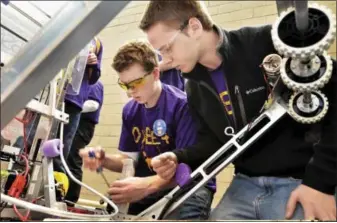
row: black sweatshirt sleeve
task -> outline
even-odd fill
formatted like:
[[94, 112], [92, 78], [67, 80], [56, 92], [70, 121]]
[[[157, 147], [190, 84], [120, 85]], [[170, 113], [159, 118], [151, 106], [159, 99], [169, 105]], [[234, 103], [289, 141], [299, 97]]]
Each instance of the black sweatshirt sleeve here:
[[187, 147], [183, 149], [177, 149], [173, 151], [173, 152], [177, 157], [179, 163], [186, 163], [193, 170], [197, 168], [212, 155], [223, 145], [219, 141], [214, 134], [209, 128], [193, 105], [193, 100], [190, 94], [189, 84], [186, 85], [186, 90], [188, 97], [188, 105], [194, 122], [195, 122], [197, 130], [197, 142], [192, 146]]
[[336, 180], [337, 174], [337, 85], [336, 62], [337, 61], [333, 60], [333, 71], [331, 79], [328, 84], [324, 87], [322, 91], [328, 99], [329, 103], [329, 109], [327, 114], [322, 121], [323, 123], [320, 141], [314, 147], [314, 154], [307, 166], [305, 175], [303, 180], [303, 184], [315, 189], [324, 193], [330, 194], [334, 194], [334, 188], [337, 184]]

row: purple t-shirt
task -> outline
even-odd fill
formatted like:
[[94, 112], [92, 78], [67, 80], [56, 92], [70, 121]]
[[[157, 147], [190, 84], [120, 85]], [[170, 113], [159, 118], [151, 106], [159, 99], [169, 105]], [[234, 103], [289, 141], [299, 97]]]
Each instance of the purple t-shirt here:
[[165, 71], [161, 73], [160, 78], [161, 82], [166, 84], [174, 86], [183, 91], [184, 91], [185, 87], [185, 83], [184, 79], [181, 75], [181, 71], [176, 69], [171, 69], [166, 71]]
[[99, 107], [96, 111], [92, 112], [84, 113], [81, 114], [81, 118], [87, 119], [91, 121], [96, 124], [98, 124], [100, 115], [101, 108], [103, 103], [104, 93], [104, 87], [102, 83], [98, 80], [95, 84], [89, 86], [89, 93], [87, 101], [88, 100], [93, 100], [99, 103]]
[[[187, 97], [185, 93], [173, 86], [162, 84], [162, 91], [156, 106], [147, 109], [143, 104], [140, 104], [133, 100], [124, 105], [122, 117], [123, 118], [122, 129], [119, 145], [119, 150], [126, 152], [140, 152], [140, 156], [144, 157], [145, 161], [148, 165], [148, 169], [151, 169], [150, 164], [151, 158], [165, 152], [187, 147], [196, 143], [196, 127], [191, 117], [187, 102]], [[208, 185], [215, 190], [215, 180], [212, 180]], [[156, 174], [153, 171], [152, 175]]]
[[[181, 74], [181, 71], [176, 69], [172, 69], [162, 72], [161, 73], [160, 78], [161, 82], [166, 84], [174, 86], [183, 91], [185, 90], [185, 81]], [[160, 55], [158, 55], [159, 61], [162, 59]]]
[[228, 115], [232, 117], [233, 115], [233, 110], [227, 86], [225, 82], [224, 73], [222, 69], [222, 65], [221, 64], [218, 68], [212, 71], [211, 72], [211, 77], [216, 88], [218, 94], [223, 104]]
[[[97, 64], [93, 65], [87, 65], [85, 71], [82, 82], [80, 88], [79, 94], [77, 95], [66, 94], [65, 97], [65, 101], [69, 102], [75, 105], [79, 108], [82, 109], [84, 101], [88, 98], [89, 89], [89, 85], [95, 84], [100, 77], [101, 71], [101, 63], [103, 50], [103, 46], [100, 40], [99, 40], [95, 38], [95, 39], [92, 40], [92, 44], [95, 44], [97, 48], [96, 53], [95, 51], [97, 58]], [[89, 72], [91, 72], [91, 75], [89, 79], [89, 76]]]

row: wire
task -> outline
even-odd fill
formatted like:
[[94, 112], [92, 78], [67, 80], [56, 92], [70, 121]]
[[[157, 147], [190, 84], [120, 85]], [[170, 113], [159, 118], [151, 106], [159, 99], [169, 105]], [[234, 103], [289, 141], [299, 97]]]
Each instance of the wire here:
[[25, 155], [19, 154], [18, 154], [20, 157], [24, 159], [25, 163], [25, 169], [24, 176], [26, 179], [29, 171], [29, 163], [28, 159]]
[[[17, 209], [16, 205], [13, 205], [13, 209], [16, 214], [20, 219], [22, 221], [27, 221], [30, 214], [30, 211], [28, 211], [24, 217]], [[23, 175], [25, 179], [27, 178], [29, 170], [29, 163], [28, 159], [25, 155], [21, 154], [19, 154], [17, 155], [24, 159], [25, 163], [25, 171]], [[19, 197], [21, 195], [20, 193]]]
[[[22, 215], [18, 210], [16, 206], [17, 205], [13, 205], [14, 212], [15, 212], [22, 222], [23, 221], [27, 221], [29, 218], [30, 214], [30, 210], [27, 211], [25, 216]], [[37, 203], [35, 202], [43, 198], [45, 196], [41, 196], [32, 200], [32, 203]]]
[[27, 136], [26, 125], [30, 123], [31, 119], [32, 119], [33, 113], [27, 110], [26, 111], [26, 112], [23, 117], [22, 119], [17, 117], [15, 117], [15, 119], [23, 124], [23, 134], [24, 146], [23, 144], [24, 153], [27, 157], [28, 155], [28, 149], [27, 140], [28, 142]]

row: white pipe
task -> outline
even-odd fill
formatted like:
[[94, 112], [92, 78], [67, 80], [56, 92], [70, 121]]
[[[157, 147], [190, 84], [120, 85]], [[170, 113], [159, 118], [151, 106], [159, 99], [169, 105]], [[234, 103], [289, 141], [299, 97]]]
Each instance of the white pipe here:
[[81, 214], [65, 211], [60, 210], [42, 206], [29, 202], [17, 199], [7, 195], [1, 193], [1, 201], [2, 201], [14, 204], [14, 205], [22, 207], [29, 210], [44, 213], [50, 215], [55, 216], [72, 219], [87, 220], [111, 220], [111, 215], [99, 215]]
[[109, 215], [111, 217], [117, 214], [119, 210], [118, 211], [118, 207], [114, 204], [114, 202], [105, 196], [89, 186], [81, 182], [73, 176], [73, 175], [69, 169], [64, 159], [63, 153], [63, 149], [61, 145], [60, 148], [60, 155], [62, 163], [69, 177], [75, 182], [80, 185], [84, 187], [93, 193], [99, 196], [100, 197], [106, 202], [115, 210], [113, 214]]
[[[84, 187], [93, 193], [97, 195], [103, 199], [106, 202], [114, 209], [114, 213], [108, 216], [112, 217], [117, 214], [119, 210], [117, 206], [108, 198], [91, 187], [83, 183], [73, 176], [72, 172], [70, 171], [68, 166], [64, 158], [62, 142], [63, 142], [63, 132], [64, 124], [65, 123], [61, 122], [60, 129], [60, 136], [61, 146], [59, 147], [60, 151], [60, 155], [61, 161], [69, 177], [76, 183]], [[64, 113], [65, 108], [65, 104], [63, 102], [63, 106], [62, 110]]]

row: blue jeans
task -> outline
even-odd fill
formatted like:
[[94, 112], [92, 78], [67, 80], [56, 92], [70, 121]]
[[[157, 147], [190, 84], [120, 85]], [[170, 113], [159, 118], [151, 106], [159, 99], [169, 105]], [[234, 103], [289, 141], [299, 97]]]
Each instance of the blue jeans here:
[[[266, 177], [251, 177], [241, 174], [237, 174], [219, 203], [212, 213], [210, 219], [215, 220], [280, 220], [285, 219], [286, 207], [289, 198], [292, 191], [296, 189], [301, 184], [301, 180], [290, 178]], [[292, 218], [294, 220], [304, 219], [304, 212], [302, 207], [298, 202]]]
[[[70, 151], [71, 147], [75, 134], [77, 130], [81, 115], [81, 110], [73, 107], [75, 105], [70, 105], [66, 103], [65, 109], [65, 113], [69, 114], [69, 123], [64, 125], [63, 136], [63, 143], [64, 145], [63, 150], [63, 154], [66, 161]], [[53, 157], [54, 171], [66, 173], [60, 158], [59, 156], [54, 158]]]
[[214, 192], [209, 189], [205, 187], [202, 187], [194, 193], [191, 197], [186, 200], [178, 207], [169, 214], [164, 220], [207, 220], [209, 216], [210, 212], [211, 206], [213, 199]]

